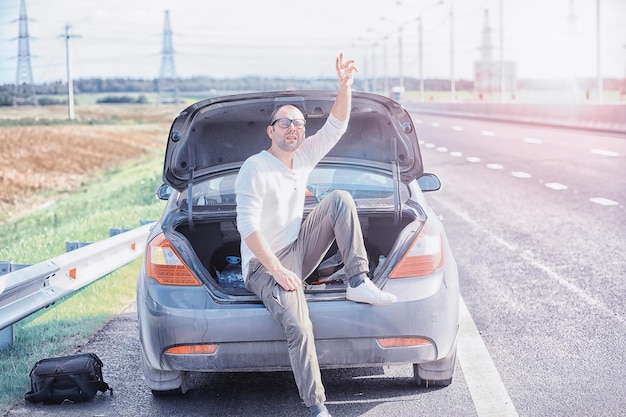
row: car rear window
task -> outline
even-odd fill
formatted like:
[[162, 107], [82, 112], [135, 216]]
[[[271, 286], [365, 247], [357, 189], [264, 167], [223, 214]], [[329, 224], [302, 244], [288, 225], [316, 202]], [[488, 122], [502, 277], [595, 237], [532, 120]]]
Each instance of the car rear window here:
[[[346, 190], [351, 194], [358, 206], [368, 206], [393, 205], [393, 188], [394, 182], [392, 177], [383, 172], [361, 168], [343, 167], [323, 167], [319, 166], [310, 174], [305, 201], [307, 205], [316, 203], [334, 190]], [[225, 175], [211, 178], [195, 184], [193, 188], [193, 207], [205, 207], [210, 210], [222, 210], [226, 208], [232, 208], [236, 203], [234, 185], [237, 173], [232, 173]], [[408, 190], [405, 184], [401, 184], [401, 202], [408, 198]], [[184, 208], [188, 205], [185, 191], [178, 200]]]

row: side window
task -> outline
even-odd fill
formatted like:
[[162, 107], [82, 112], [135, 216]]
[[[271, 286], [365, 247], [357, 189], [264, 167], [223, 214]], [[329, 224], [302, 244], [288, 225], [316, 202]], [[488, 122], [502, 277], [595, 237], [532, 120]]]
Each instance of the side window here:
[[222, 204], [236, 204], [236, 199], [234, 187], [235, 182], [236, 178], [236, 175], [229, 175], [224, 177], [223, 176], [219, 183], [218, 190], [219, 188], [220, 199]]
[[319, 167], [314, 170], [309, 179], [308, 189], [317, 200], [321, 200], [325, 195], [334, 190], [344, 190], [350, 192], [355, 200], [380, 200], [393, 199], [393, 182], [392, 178], [384, 173], [366, 169], [349, 168], [341, 167], [335, 168], [323, 167]]
[[[217, 210], [221, 206], [227, 205], [230, 206], [236, 204], [234, 185], [236, 178], [236, 173], [209, 179], [199, 183], [194, 184], [193, 189], [193, 205], [197, 207], [200, 206], [214, 206]], [[183, 198], [186, 205], [186, 194]]]

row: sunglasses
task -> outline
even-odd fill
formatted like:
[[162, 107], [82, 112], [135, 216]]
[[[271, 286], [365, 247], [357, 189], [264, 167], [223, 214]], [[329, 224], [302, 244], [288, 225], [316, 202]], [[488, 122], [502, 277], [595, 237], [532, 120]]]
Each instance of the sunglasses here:
[[300, 129], [304, 128], [306, 124], [306, 120], [304, 119], [296, 119], [281, 118], [274, 120], [271, 124], [272, 127], [277, 123], [279, 127], [284, 129], [288, 128], [292, 124], [293, 124], [295, 128]]

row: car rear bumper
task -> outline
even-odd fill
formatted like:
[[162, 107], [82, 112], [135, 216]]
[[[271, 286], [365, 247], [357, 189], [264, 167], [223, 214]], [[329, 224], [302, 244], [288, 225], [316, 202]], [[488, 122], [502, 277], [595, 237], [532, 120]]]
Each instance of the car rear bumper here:
[[[266, 341], [262, 342], [247, 342], [225, 343], [220, 344], [214, 354], [179, 355], [163, 353], [162, 360], [167, 369], [190, 371], [212, 372], [217, 371], [274, 371], [290, 369], [289, 359], [286, 341]], [[375, 339], [369, 338], [359, 339], [317, 339], [315, 343], [319, 362], [321, 368], [339, 368], [361, 366], [379, 366], [433, 361], [436, 357], [436, 349], [432, 344], [406, 348], [382, 348]]]
[[[167, 300], [159, 285], [141, 278], [138, 287], [138, 306], [140, 337], [145, 361], [152, 369], [166, 371], [266, 371], [291, 369], [284, 330], [276, 323], [262, 304], [218, 305], [213, 302], [204, 288], [167, 289]], [[385, 307], [376, 307], [344, 300], [322, 301], [310, 300], [308, 304], [315, 335], [318, 360], [321, 368], [375, 366], [430, 362], [446, 357], [454, 346], [458, 328], [458, 288], [442, 285], [437, 292], [424, 299], [396, 303]], [[215, 352], [208, 354], [179, 354], [165, 353], [169, 347], [187, 345], [208, 344], [216, 347]], [[379, 338], [422, 338], [429, 342], [412, 346], [382, 347]], [[176, 308], [176, 300], [187, 299], [201, 300], [204, 296], [205, 303], [195, 302], [195, 308]]]

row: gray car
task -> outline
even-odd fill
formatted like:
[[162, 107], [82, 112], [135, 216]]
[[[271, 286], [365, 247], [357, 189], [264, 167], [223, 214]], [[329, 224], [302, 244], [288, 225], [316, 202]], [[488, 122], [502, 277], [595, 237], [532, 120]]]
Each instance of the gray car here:
[[[174, 120], [168, 137], [164, 165], [164, 183], [158, 195], [167, 201], [163, 214], [148, 238], [143, 265], [138, 277], [137, 298], [142, 367], [146, 383], [155, 395], [186, 392], [189, 372], [277, 371], [290, 369], [285, 333], [255, 295], [246, 290], [241, 279], [234, 181], [244, 159], [270, 146], [266, 131], [272, 111], [282, 104], [294, 104], [304, 111], [309, 135], [319, 129], [328, 117], [335, 97], [335, 91], [284, 91], [234, 95], [208, 99], [189, 106]], [[373, 284], [397, 296], [398, 302], [382, 308], [348, 301], [341, 260], [334, 244], [317, 270], [306, 279], [305, 291], [313, 324], [319, 363], [322, 368], [364, 367], [413, 364], [415, 382], [420, 386], [445, 386], [451, 383], [455, 367], [459, 308], [459, 292], [457, 267], [440, 219], [427, 204], [423, 192], [439, 190], [441, 183], [435, 175], [424, 173], [415, 126], [406, 110], [394, 100], [374, 94], [354, 92], [348, 131], [310, 175], [305, 206], [305, 215], [328, 193], [339, 188], [350, 192], [356, 203], [370, 262]]]

